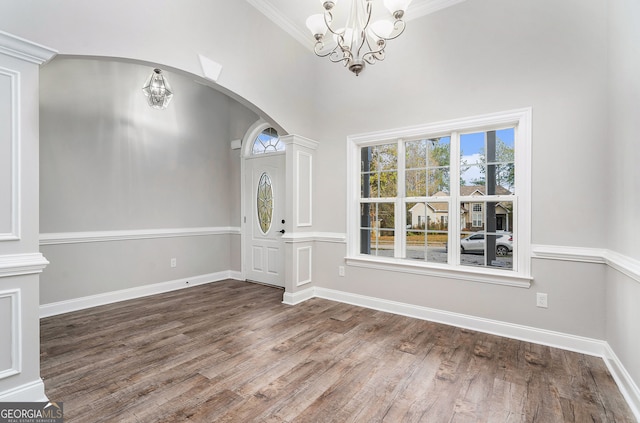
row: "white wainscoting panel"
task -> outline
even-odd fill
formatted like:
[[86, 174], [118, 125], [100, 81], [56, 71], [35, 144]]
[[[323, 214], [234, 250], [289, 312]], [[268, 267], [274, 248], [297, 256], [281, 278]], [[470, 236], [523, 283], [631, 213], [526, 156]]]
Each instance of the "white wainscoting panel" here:
[[0, 291], [0, 341], [0, 380], [12, 376], [21, 373], [21, 364], [22, 350], [21, 339], [22, 327], [21, 329], [20, 292], [19, 288], [10, 290]]
[[305, 246], [296, 248], [296, 285], [299, 286], [312, 282], [312, 246]]

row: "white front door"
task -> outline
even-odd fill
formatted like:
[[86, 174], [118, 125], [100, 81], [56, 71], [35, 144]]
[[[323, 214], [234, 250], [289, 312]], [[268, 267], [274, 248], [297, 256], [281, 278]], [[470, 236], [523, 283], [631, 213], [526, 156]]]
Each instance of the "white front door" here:
[[282, 239], [284, 231], [285, 205], [285, 153], [273, 153], [245, 158], [245, 218], [243, 265], [246, 279], [278, 286], [284, 286], [284, 245]]

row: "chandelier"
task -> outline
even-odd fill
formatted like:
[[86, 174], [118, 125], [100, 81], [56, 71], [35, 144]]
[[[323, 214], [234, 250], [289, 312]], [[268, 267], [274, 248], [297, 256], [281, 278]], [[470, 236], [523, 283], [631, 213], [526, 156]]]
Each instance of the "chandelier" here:
[[163, 75], [161, 70], [156, 68], [153, 72], [147, 79], [142, 89], [144, 94], [147, 98], [149, 106], [156, 109], [166, 109], [173, 96], [173, 92], [167, 80]]
[[[405, 28], [405, 21], [402, 19], [411, 0], [384, 0], [383, 2], [390, 15], [387, 19], [382, 19], [372, 22], [372, 16], [374, 0], [352, 0], [351, 8], [344, 27], [338, 28], [334, 27], [334, 19], [333, 10], [338, 0], [320, 0], [325, 11], [324, 13], [312, 15], [306, 20], [306, 24], [316, 40], [314, 51], [318, 57], [328, 57], [332, 62], [341, 63], [357, 75], [364, 69], [365, 65], [384, 60], [386, 43], [402, 34]], [[325, 45], [325, 35], [327, 30], [331, 33], [335, 47]]]

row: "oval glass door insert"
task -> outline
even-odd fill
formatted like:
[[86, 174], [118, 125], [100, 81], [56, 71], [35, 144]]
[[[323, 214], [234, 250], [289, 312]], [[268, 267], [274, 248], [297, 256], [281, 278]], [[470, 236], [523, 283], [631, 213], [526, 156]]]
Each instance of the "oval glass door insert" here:
[[273, 208], [273, 191], [271, 179], [267, 173], [263, 172], [259, 180], [257, 190], [257, 207], [258, 223], [261, 231], [265, 235], [269, 230], [272, 224]]

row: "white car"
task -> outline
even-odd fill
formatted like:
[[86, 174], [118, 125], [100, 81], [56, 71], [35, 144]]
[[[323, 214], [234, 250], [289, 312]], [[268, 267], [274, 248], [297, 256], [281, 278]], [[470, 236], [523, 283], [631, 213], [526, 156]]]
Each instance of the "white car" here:
[[[461, 253], [477, 253], [484, 254], [485, 248], [485, 233], [476, 233], [478, 234], [473, 234], [460, 240], [461, 249]], [[513, 251], [512, 241], [513, 243], [513, 235], [510, 233], [498, 233], [496, 236], [496, 256], [505, 256]]]

